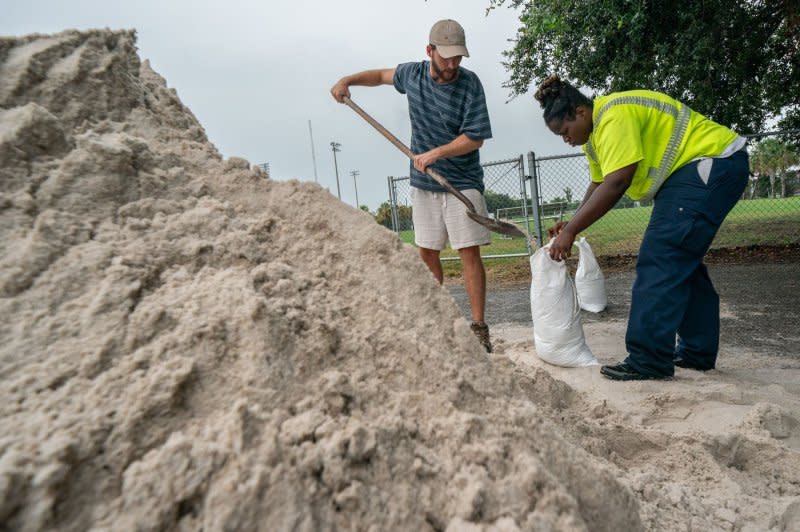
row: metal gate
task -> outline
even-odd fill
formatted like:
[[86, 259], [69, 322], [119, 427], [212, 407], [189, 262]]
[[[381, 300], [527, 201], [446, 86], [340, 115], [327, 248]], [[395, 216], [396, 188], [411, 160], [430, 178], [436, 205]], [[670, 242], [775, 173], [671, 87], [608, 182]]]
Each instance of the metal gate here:
[[[488, 212], [491, 217], [508, 220], [518, 225], [527, 233], [531, 229], [531, 204], [526, 185], [527, 178], [524, 169], [524, 157], [521, 155], [514, 158], [481, 164], [484, 171], [485, 196]], [[391, 210], [391, 227], [406, 242], [413, 243], [413, 225], [411, 213], [410, 180], [408, 176], [398, 177], [388, 176], [389, 202]], [[504, 235], [492, 234], [492, 245], [488, 249], [492, 250], [492, 254], [482, 255], [485, 259], [527, 256], [531, 253], [530, 241], [525, 238], [514, 238]], [[458, 260], [457, 252], [447, 249], [442, 252], [442, 260]]]

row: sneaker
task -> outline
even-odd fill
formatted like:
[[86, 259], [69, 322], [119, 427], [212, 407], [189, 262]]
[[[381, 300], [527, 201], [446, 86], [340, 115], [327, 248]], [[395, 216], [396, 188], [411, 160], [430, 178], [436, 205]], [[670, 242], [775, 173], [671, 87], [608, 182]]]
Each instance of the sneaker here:
[[681, 356], [677, 356], [674, 360], [674, 365], [678, 367], [700, 371], [707, 371], [715, 368], [712, 367], [702, 367], [686, 359]]
[[603, 365], [600, 370], [601, 374], [613, 380], [620, 380], [624, 381], [633, 380], [666, 380], [672, 377], [651, 375], [641, 373], [629, 365], [623, 362], [615, 365]]
[[484, 322], [477, 322], [473, 321], [470, 326], [470, 328], [477, 338], [479, 342], [488, 353], [492, 353], [492, 345], [490, 340], [489, 329], [488, 325]]

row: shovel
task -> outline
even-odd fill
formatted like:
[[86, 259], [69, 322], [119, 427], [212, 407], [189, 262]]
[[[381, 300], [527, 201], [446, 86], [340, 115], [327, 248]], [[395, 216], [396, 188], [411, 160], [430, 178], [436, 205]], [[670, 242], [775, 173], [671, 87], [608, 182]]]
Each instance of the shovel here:
[[[474, 205], [469, 199], [456, 189], [442, 176], [431, 168], [426, 168], [426, 173], [449, 192], [466, 205], [467, 209], [467, 216], [476, 222], [488, 228], [494, 232], [506, 235], [526, 238], [527, 236], [520, 228], [513, 224], [508, 222], [493, 219], [479, 214]], [[346, 104], [363, 118], [408, 157], [413, 160], [414, 156], [410, 149], [356, 104], [349, 97], [344, 97], [342, 101]]]

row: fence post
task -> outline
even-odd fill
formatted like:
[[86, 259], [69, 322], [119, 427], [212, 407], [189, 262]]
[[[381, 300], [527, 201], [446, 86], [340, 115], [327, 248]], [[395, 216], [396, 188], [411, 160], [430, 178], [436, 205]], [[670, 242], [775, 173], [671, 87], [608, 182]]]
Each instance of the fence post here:
[[537, 240], [537, 246], [539, 247], [543, 245], [543, 240], [540, 205], [539, 180], [534, 152], [531, 150], [528, 154], [529, 173], [531, 181], [531, 190], [534, 227], [534, 235]]
[[[524, 170], [524, 157], [521, 153], [518, 160], [519, 168], [520, 183], [522, 203], [523, 217], [525, 221], [525, 233], [529, 235], [530, 231], [530, 221], [528, 209], [528, 200], [526, 182], [526, 176]], [[526, 247], [529, 256], [532, 252], [530, 238], [526, 238]]]
[[395, 190], [394, 180], [392, 176], [387, 176], [388, 187], [389, 191], [390, 205], [391, 218], [392, 228], [398, 235], [400, 231], [397, 212], [396, 189]]

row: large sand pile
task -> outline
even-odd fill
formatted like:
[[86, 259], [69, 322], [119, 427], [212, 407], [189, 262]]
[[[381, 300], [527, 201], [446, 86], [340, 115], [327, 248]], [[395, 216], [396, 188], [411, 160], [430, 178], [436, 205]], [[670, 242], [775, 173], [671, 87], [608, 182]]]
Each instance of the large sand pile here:
[[[0, 40], [0, 419], [0, 530], [590, 530], [689, 529], [681, 517], [683, 490], [659, 486], [670, 472], [631, 480], [608, 456], [616, 452], [646, 453], [671, 442], [632, 432], [543, 369], [519, 369], [505, 356], [486, 357], [457, 308], [411, 250], [365, 214], [348, 207], [314, 184], [272, 182], [241, 158], [223, 161], [190, 111], [137, 54], [133, 32], [73, 32]], [[742, 516], [738, 528], [787, 525], [799, 511], [796, 455], [740, 437], [682, 447], [681, 451], [701, 452], [722, 469], [735, 468], [745, 477], [756, 453], [769, 450], [769, 487], [749, 495], [748, 503], [783, 497]], [[692, 526], [714, 530], [720, 519], [695, 503]], [[717, 474], [711, 465], [697, 473]]]

